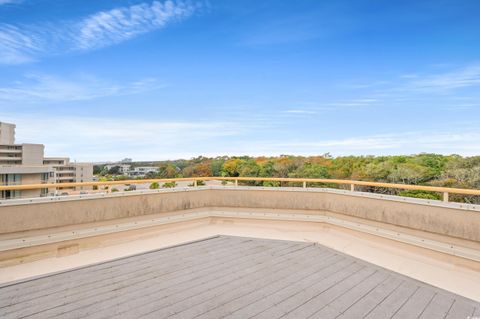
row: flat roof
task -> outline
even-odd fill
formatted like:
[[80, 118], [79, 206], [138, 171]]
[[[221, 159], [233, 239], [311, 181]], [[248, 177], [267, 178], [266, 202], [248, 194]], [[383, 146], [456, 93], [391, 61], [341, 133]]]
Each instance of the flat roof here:
[[480, 316], [480, 303], [476, 302], [407, 277], [314, 243], [226, 236], [219, 236], [194, 242], [162, 249], [23, 281], [0, 286], [0, 318], [51, 318], [55, 317], [82, 318], [224, 318], [406, 318], [466, 318], [470, 316]]

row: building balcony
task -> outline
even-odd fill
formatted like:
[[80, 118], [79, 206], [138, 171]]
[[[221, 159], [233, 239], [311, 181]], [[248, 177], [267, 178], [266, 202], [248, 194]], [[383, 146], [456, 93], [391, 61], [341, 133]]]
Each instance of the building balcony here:
[[69, 174], [57, 174], [56, 177], [56, 179], [61, 179], [59, 180], [66, 179], [75, 179], [75, 175]]
[[22, 153], [22, 149], [10, 149], [0, 148], [0, 155], [3, 154], [20, 154]]
[[70, 176], [58, 177], [57, 175], [56, 180], [59, 183], [73, 183], [75, 180], [75, 178]]
[[58, 178], [57, 177], [56, 182], [61, 184], [66, 183], [71, 183], [75, 182], [75, 179], [71, 177], [60, 177], [62, 178]]
[[[354, 181], [345, 182], [347, 189], [312, 188], [313, 180], [294, 180], [298, 187], [269, 187], [241, 186], [233, 178], [230, 185], [187, 187], [0, 201], [0, 283], [0, 316], [5, 317], [107, 317], [137, 318], [142, 316], [154, 318], [308, 318], [464, 318], [478, 316], [480, 309], [480, 242], [480, 206], [449, 202], [447, 194], [456, 189], [435, 189], [445, 195], [444, 201], [426, 200], [359, 192]], [[87, 186], [107, 184], [112, 188], [123, 182], [83, 183]], [[473, 194], [479, 190], [460, 190]]]
[[29, 165], [17, 165], [14, 164], [10, 165], [0, 165], [0, 174], [43, 174], [50, 173], [52, 172], [51, 168], [45, 166]]
[[7, 186], [20, 185], [23, 183], [20, 181], [10, 181], [8, 182], [0, 182], [0, 186]]
[[54, 167], [56, 172], [61, 173], [74, 173], [75, 171], [75, 169], [71, 168], [55, 167]]
[[0, 161], [16, 161], [20, 162], [22, 161], [22, 157], [20, 156], [2, 156], [2, 154], [0, 154]]

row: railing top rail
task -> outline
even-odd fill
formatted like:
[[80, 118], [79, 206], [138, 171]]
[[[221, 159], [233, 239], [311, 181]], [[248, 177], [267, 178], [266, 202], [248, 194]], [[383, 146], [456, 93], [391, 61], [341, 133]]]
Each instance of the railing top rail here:
[[0, 185], [0, 191], [5, 190], [25, 190], [49, 188], [58, 188], [56, 187], [66, 188], [84, 186], [106, 186], [132, 184], [163, 183], [187, 181], [210, 181], [214, 180], [221, 181], [268, 181], [277, 182], [306, 183], [314, 183], [331, 184], [346, 185], [363, 186], [412, 190], [429, 191], [433, 192], [472, 195], [480, 195], [480, 189], [469, 189], [441, 187], [417, 185], [399, 184], [351, 180], [331, 179], [299, 178], [286, 178], [264, 177], [191, 177], [187, 178], [177, 178], [155, 179], [105, 181], [87, 182], [58, 183], [38, 184], [10, 185]]

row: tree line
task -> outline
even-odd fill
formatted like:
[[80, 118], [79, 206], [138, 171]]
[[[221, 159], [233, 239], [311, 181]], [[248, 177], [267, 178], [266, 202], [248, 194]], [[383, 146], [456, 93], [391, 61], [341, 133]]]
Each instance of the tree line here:
[[[472, 157], [464, 157], [457, 155], [423, 154], [390, 156], [347, 156], [333, 157], [328, 154], [318, 156], [301, 156], [283, 155], [275, 157], [223, 156], [213, 158], [200, 156], [195, 158], [155, 162], [132, 163], [132, 165], [154, 165], [160, 168], [158, 172], [149, 174], [144, 178], [168, 178], [222, 176], [231, 177], [279, 177], [348, 179], [366, 181], [449, 187], [480, 189], [480, 156]], [[372, 191], [389, 194], [434, 199], [440, 199], [440, 194], [420, 191], [407, 191], [366, 187], [361, 187], [361, 191]], [[463, 202], [479, 203], [480, 199], [474, 196], [452, 195], [451, 200]], [[270, 182], [247, 182], [243, 184], [267, 186], [293, 186]], [[102, 166], [97, 166], [94, 173], [105, 176], [110, 174]], [[308, 185], [312, 187], [325, 187], [326, 185]], [[327, 185], [329, 187], [342, 187], [337, 185]]]

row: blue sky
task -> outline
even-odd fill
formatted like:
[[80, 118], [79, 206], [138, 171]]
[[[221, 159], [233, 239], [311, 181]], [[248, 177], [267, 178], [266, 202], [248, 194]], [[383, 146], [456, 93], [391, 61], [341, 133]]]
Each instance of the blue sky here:
[[200, 155], [273, 155], [288, 154], [311, 155], [329, 152], [334, 155], [403, 154], [434, 152], [447, 154], [480, 155], [480, 2], [475, 0], [417, 0], [413, 1], [363, 0], [235, 1], [231, 0], [187, 1], [126, 1], [0, 0], [0, 121], [17, 123], [17, 142], [45, 143], [47, 156], [67, 155], [79, 161], [115, 160], [127, 157], [137, 160], [187, 158]]

